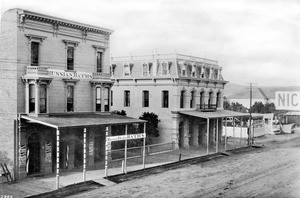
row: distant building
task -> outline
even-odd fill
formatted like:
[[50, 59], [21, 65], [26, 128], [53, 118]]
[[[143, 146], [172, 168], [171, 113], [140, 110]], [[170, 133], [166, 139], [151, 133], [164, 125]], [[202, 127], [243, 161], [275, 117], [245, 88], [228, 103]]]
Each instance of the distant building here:
[[2, 19], [0, 62], [0, 91], [1, 95], [0, 112], [0, 136], [1, 146], [0, 151], [14, 163], [12, 169], [16, 178], [23, 178], [31, 174], [45, 174], [59, 171], [59, 169], [70, 169], [81, 166], [85, 167], [92, 166], [96, 163], [104, 161], [106, 131], [110, 136], [112, 125], [125, 125], [135, 123], [143, 123], [143, 121], [136, 119], [111, 115], [111, 89], [113, 82], [110, 78], [110, 49], [109, 42], [112, 31], [104, 28], [89, 25], [19, 9], [13, 9], [5, 12]]
[[[217, 61], [191, 56], [176, 54], [157, 54], [141, 56], [112, 57], [111, 65], [112, 79], [114, 80], [112, 109], [117, 110], [125, 110], [129, 116], [138, 117], [144, 112], [152, 112], [156, 113], [161, 121], [159, 125], [160, 135], [157, 142], [175, 142], [175, 148], [189, 148], [189, 146], [207, 145], [208, 140], [210, 145], [221, 140], [222, 118], [226, 117], [245, 116], [245, 114], [228, 111], [223, 110], [223, 91], [227, 81], [224, 80], [221, 73], [222, 69], [219, 65]], [[209, 130], [209, 138], [206, 132]], [[217, 134], [220, 137], [216, 138]]]

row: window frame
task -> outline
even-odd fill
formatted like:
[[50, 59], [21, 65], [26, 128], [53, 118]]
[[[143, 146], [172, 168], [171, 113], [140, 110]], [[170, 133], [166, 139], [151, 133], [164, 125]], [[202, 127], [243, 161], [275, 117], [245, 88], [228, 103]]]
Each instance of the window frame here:
[[[101, 112], [101, 91], [101, 87], [99, 86], [97, 87], [95, 87], [96, 94], [95, 95], [95, 105], [94, 103], [95, 107], [95, 111], [97, 112]], [[99, 101], [100, 103], [98, 105], [100, 105], [100, 107], [98, 110], [97, 108], [97, 101]], [[99, 89], [99, 95], [100, 97], [98, 98], [97, 90], [98, 91]]]
[[[47, 107], [48, 101], [48, 85], [45, 83], [41, 83], [39, 86], [39, 113], [47, 113], [48, 111], [48, 105]], [[45, 100], [44, 104], [45, 102], [45, 111], [43, 112], [40, 110], [42, 109], [41, 106], [42, 102], [40, 101], [43, 99]], [[41, 90], [41, 86], [45, 86], [45, 95], [44, 97], [46, 98], [42, 98], [41, 95], [42, 95], [41, 92], [42, 88]]]
[[[103, 51], [97, 50], [96, 53], [96, 72], [98, 73], [102, 73], [103, 71]], [[98, 57], [98, 56], [100, 53], [100, 61]]]
[[[75, 47], [71, 46], [67, 46], [67, 50], [66, 48], [67, 54], [66, 60], [67, 64], [67, 70], [70, 71], [74, 71], [75, 69]], [[72, 65], [70, 67], [69, 62], [69, 57], [68, 59], [69, 53], [68, 53], [70, 48], [71, 50], [72, 48], [72, 55], [73, 57], [72, 61]], [[73, 68], [70, 68], [71, 67]]]
[[130, 107], [130, 90], [124, 90], [124, 107]]
[[142, 99], [143, 103], [142, 101], [142, 107], [149, 107], [149, 99], [150, 95], [148, 90], [143, 90], [142, 95]]
[[[69, 84], [66, 86], [66, 112], [75, 112], [75, 99], [74, 101], [75, 95], [75, 85]], [[72, 87], [72, 92], [73, 90], [72, 96], [73, 94], [72, 99], [72, 108], [70, 111], [68, 105], [70, 102], [67, 100], [69, 99], [68, 94], [68, 87]]]
[[169, 91], [167, 90], [163, 90], [162, 93], [162, 108], [169, 108]]
[[[41, 43], [38, 41], [34, 40], [30, 42], [30, 65], [33, 66], [39, 66], [40, 64], [40, 47]], [[37, 63], [33, 63], [33, 43], [37, 44]]]

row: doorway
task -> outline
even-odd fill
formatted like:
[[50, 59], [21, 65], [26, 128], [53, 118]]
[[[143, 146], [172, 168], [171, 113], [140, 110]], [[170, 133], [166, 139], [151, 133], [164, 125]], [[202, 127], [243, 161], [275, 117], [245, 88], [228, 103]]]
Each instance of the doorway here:
[[179, 148], [184, 147], [184, 122], [180, 122], [179, 125], [179, 139], [178, 144]]
[[27, 160], [28, 174], [40, 173], [40, 138], [38, 133], [32, 133], [28, 138], [28, 162]]

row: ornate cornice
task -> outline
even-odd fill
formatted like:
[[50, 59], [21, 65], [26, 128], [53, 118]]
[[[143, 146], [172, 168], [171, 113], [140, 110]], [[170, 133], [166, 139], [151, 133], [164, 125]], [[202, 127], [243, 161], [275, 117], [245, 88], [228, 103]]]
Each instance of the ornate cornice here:
[[88, 32], [92, 32], [101, 34], [105, 35], [109, 35], [114, 31], [107, 29], [98, 27], [80, 23], [63, 19], [58, 18], [50, 16], [44, 15], [38, 13], [34, 13], [29, 11], [25, 11], [24, 9], [24, 12], [20, 14], [20, 23], [24, 23], [27, 19], [30, 20], [38, 21], [51, 24], [57, 26], [62, 26], [77, 29], [84, 31], [85, 33]]

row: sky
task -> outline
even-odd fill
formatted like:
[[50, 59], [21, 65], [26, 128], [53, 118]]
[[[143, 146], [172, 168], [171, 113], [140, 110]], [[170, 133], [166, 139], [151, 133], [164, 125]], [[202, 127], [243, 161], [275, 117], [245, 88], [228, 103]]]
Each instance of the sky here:
[[115, 30], [111, 37], [111, 56], [119, 56], [135, 54], [169, 53], [177, 52], [183, 54], [218, 60], [219, 65], [223, 67], [222, 74], [224, 79], [232, 83], [245, 84], [252, 82], [259, 86], [300, 86], [300, 1], [285, 0], [163, 0], [0, 0], [1, 15], [7, 10], [13, 8], [19, 8], [89, 24]]

